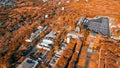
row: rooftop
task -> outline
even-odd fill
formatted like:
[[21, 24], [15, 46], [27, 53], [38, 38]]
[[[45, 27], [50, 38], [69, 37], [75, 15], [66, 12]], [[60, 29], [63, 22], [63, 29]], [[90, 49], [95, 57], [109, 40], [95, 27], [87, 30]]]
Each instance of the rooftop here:
[[35, 68], [37, 66], [38, 62], [29, 58], [27, 58], [16, 68]]
[[46, 37], [55, 38], [56, 36], [56, 32], [52, 30], [50, 33], [45, 36]]
[[89, 22], [84, 22], [82, 23], [84, 27], [97, 33], [100, 33], [105, 36], [110, 37], [109, 25], [109, 21], [108, 18], [104, 17], [99, 18], [90, 20], [87, 21]]

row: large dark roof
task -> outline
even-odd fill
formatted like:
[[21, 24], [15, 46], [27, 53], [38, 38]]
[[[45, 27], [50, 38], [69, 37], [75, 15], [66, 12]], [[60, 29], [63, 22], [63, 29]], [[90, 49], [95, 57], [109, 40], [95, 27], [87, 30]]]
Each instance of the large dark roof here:
[[109, 22], [108, 18], [104, 17], [103, 17], [96, 19], [88, 20], [88, 22], [84, 22], [83, 25], [84, 27], [95, 32], [100, 33], [105, 36], [110, 37], [109, 26]]

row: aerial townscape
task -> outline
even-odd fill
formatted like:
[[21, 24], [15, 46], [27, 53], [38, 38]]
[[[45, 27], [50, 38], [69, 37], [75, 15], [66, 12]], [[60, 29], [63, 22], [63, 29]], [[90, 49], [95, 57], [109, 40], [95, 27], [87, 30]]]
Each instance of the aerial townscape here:
[[120, 0], [0, 0], [0, 68], [120, 68]]

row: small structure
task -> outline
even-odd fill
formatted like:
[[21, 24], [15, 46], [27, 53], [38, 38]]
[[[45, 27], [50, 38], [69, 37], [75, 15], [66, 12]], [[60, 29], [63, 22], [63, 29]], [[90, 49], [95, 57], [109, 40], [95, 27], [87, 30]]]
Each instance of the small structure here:
[[54, 56], [51, 60], [49, 64], [51, 67], [55, 67], [54, 66], [58, 60], [59, 58], [60, 57]]
[[47, 38], [55, 38], [57, 33], [56, 33], [53, 29], [50, 33], [45, 36]]
[[70, 43], [70, 39], [73, 37], [69, 36], [67, 38], [67, 43]]
[[87, 52], [92, 53], [93, 52], [92, 48], [93, 49], [94, 42], [91, 41], [88, 48]]
[[65, 7], [61, 7], [63, 8], [60, 10], [64, 11]]
[[70, 0], [67, 0], [66, 3], [70, 3]]
[[36, 68], [36, 67], [38, 64], [38, 62], [29, 58], [27, 58], [16, 68]]
[[53, 41], [52, 40], [44, 39], [43, 38], [43, 43], [48, 44], [53, 44]]
[[91, 31], [90, 36], [96, 38], [97, 33], [93, 32], [92, 33]]
[[88, 2], [88, 0], [84, 0], [87, 2]]
[[36, 47], [41, 49], [42, 48], [44, 47], [40, 44], [42, 43], [38, 43], [36, 46]]
[[71, 32], [67, 34], [67, 37], [71, 37], [70, 36], [73, 38], [77, 38], [78, 40], [79, 36], [78, 35], [72, 32]]
[[62, 4], [61, 0], [60, 2], [59, 0], [58, 5]]
[[79, 33], [81, 30], [78, 25], [75, 30], [75, 31]]
[[41, 1], [46, 2], [48, 0], [43, 0]]
[[43, 38], [42, 42], [37, 44], [36, 47], [41, 49], [42, 48], [45, 50], [50, 51], [50, 47], [52, 46], [49, 45], [53, 44], [53, 41], [52, 40], [44, 39]]
[[55, 55], [55, 56], [60, 57], [63, 51], [64, 50], [59, 50]]
[[119, 41], [120, 39], [120, 35], [119, 37], [115, 36], [111, 36], [111, 38]]
[[67, 43], [69, 43], [71, 38], [75, 38], [78, 39], [80, 37], [76, 34], [71, 32], [67, 34]]
[[67, 45], [64, 41], [63, 43], [60, 44], [60, 47], [63, 51]]
[[47, 14], [46, 13], [45, 18], [48, 18], [50, 16]]

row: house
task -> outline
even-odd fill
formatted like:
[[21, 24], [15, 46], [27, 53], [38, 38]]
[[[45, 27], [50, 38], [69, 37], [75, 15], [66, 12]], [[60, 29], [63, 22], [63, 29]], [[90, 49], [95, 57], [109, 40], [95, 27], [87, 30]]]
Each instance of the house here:
[[120, 35], [119, 37], [115, 36], [111, 36], [111, 38], [119, 41], [120, 39]]
[[93, 32], [100, 33], [104, 36], [110, 37], [109, 23], [109, 22], [108, 18], [104, 17], [102, 17], [100, 18], [94, 19], [86, 21], [83, 21], [82, 24], [85, 28], [93, 31]]
[[49, 51], [50, 51], [50, 46], [48, 44], [42, 43], [38, 43], [36, 47], [39, 49], [43, 49]]
[[36, 67], [38, 64], [38, 62], [29, 58], [27, 58], [16, 68], [36, 68]]
[[63, 51], [67, 45], [65, 42], [62, 42], [60, 45], [60, 47]]
[[78, 25], [75, 30], [75, 31], [79, 33], [81, 30]]
[[53, 29], [52, 31], [44, 37], [49, 38], [55, 38], [57, 33], [57, 31], [56, 33]]
[[72, 32], [71, 32], [67, 34], [67, 43], [69, 43], [71, 38], [75, 38], [78, 39], [80, 37], [78, 35]]
[[87, 52], [92, 53], [93, 52], [92, 48], [93, 49], [94, 42], [91, 41], [88, 48]]
[[48, 28], [48, 26], [44, 26], [46, 27], [40, 28], [34, 31], [31, 35], [29, 39], [25, 40], [27, 42], [31, 42], [36, 38], [44, 31]]
[[55, 55], [55, 56], [60, 57], [63, 51], [64, 50], [59, 50]]
[[54, 56], [51, 60], [49, 64], [51, 67], [55, 67], [54, 66], [58, 60], [59, 58], [60, 57]]
[[42, 43], [38, 43], [36, 46], [36, 47], [41, 49], [42, 48], [44, 47], [40, 44]]
[[54, 41], [50, 40], [44, 38], [40, 44], [39, 42], [36, 46], [36, 47], [41, 49], [42, 48], [48, 51], [50, 51], [51, 44], [53, 44], [53, 42]]
[[41, 41], [46, 44], [53, 44], [53, 41], [52, 40], [44, 39]]
[[43, 0], [41, 1], [46, 2], [48, 0]]

